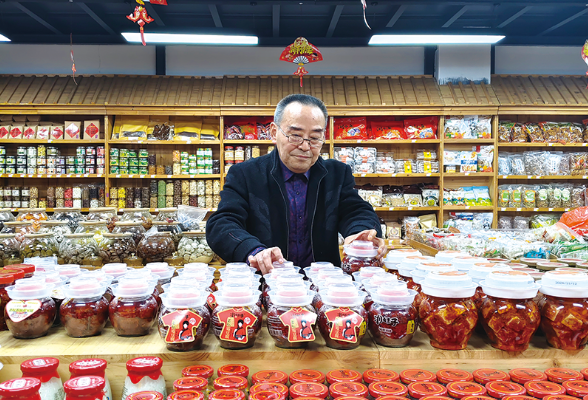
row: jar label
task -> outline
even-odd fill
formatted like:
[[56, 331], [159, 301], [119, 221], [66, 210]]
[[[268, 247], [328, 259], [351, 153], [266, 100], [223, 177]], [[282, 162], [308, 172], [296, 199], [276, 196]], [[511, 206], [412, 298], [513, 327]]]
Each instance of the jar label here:
[[165, 339], [165, 343], [172, 343], [193, 342], [195, 339], [195, 330], [197, 330], [203, 319], [200, 315], [190, 310], [177, 310], [170, 313], [161, 318], [164, 325], [168, 327], [167, 333]]
[[41, 308], [41, 301], [37, 300], [11, 300], [6, 307], [6, 311], [9, 317], [13, 322], [17, 323], [22, 321], [26, 319], [32, 315]]
[[316, 323], [317, 315], [312, 312], [299, 307], [292, 307], [291, 309], [279, 317], [282, 323], [288, 327], [288, 341], [292, 343], [299, 342], [307, 342], [314, 341], [315, 337], [312, 326]]
[[209, 306], [211, 310], [214, 310], [216, 308], [217, 304], [216, 299], [213, 293], [210, 293], [207, 297], [206, 301]]
[[248, 343], [248, 328], [252, 326], [256, 323], [257, 319], [255, 315], [241, 307], [235, 307], [219, 312], [217, 315], [218, 319], [223, 325], [220, 337], [221, 340], [223, 340], [240, 343]]
[[359, 335], [365, 334], [366, 327], [363, 317], [346, 307], [342, 307], [327, 311], [325, 314], [327, 319], [331, 323], [330, 334], [330, 339], [353, 343], [358, 343], [358, 329], [359, 331]]

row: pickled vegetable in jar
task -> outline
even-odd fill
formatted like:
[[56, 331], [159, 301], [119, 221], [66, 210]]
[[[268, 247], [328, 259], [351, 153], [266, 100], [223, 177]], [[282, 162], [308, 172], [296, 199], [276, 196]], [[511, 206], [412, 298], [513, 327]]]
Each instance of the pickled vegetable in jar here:
[[387, 269], [389, 273], [399, 276], [398, 271], [399, 266], [406, 257], [411, 256], [419, 256], [423, 255], [417, 250], [413, 249], [396, 249], [388, 252], [384, 260], [384, 264]]
[[541, 399], [547, 396], [554, 396], [563, 395], [567, 392], [562, 386], [556, 383], [548, 381], [532, 381], [524, 384], [525, 389], [527, 390], [527, 394], [536, 398]]
[[154, 287], [154, 282], [147, 280], [142, 277], [132, 278], [126, 277], [119, 279], [118, 284], [112, 286], [114, 297], [109, 306], [109, 318], [118, 336], [143, 336], [148, 334], [157, 317], [158, 305], [157, 301], [153, 295]]
[[415, 382], [436, 382], [437, 380], [435, 374], [429, 371], [421, 369], [408, 369], [400, 372], [400, 378], [403, 384], [409, 384]]
[[527, 390], [522, 386], [518, 384], [513, 382], [501, 381], [493, 381], [485, 385], [488, 395], [494, 398], [498, 399], [502, 399], [508, 396], [512, 396], [525, 395]]
[[100, 334], [104, 328], [108, 319], [108, 311], [109, 303], [104, 296], [107, 288], [98, 281], [80, 276], [81, 277], [71, 279], [70, 283], [63, 288], [64, 293], [67, 299], [60, 305], [60, 320], [68, 335], [72, 337], [88, 337]]
[[487, 259], [479, 257], [474, 257], [467, 255], [461, 255], [454, 258], [451, 262], [458, 270], [463, 271], [467, 271], [471, 270], [474, 265], [480, 263], [486, 263]]
[[481, 310], [484, 299], [487, 297], [480, 286], [480, 282], [486, 279], [487, 275], [493, 271], [507, 271], [512, 269], [505, 264], [485, 263], [477, 263], [473, 265], [472, 269], [468, 272], [474, 283], [478, 285], [476, 292], [474, 296], [474, 302], [478, 308], [479, 318], [479, 323], [481, 323], [482, 316], [481, 315]]
[[578, 350], [584, 348], [588, 339], [588, 275], [579, 271], [549, 271], [542, 277], [540, 292], [544, 295], [539, 304], [541, 315], [541, 327], [546, 337], [548, 344], [553, 347], [565, 350]]
[[[407, 283], [403, 281], [399, 281], [397, 276], [394, 274], [379, 274], [371, 278], [363, 281], [362, 282], [362, 288], [367, 294], [364, 300], [364, 308], [369, 312], [374, 301], [373, 302], [372, 294], [376, 294], [377, 291], [380, 287], [393, 286], [399, 283]], [[418, 317], [418, 310], [417, 315]]]
[[122, 392], [122, 399], [127, 399], [129, 395], [140, 392], [147, 391], [158, 392], [164, 399], [167, 395], [165, 380], [161, 372], [161, 368], [163, 363], [162, 359], [158, 357], [139, 357], [127, 361], [126, 366], [128, 374], [125, 380]]
[[344, 249], [345, 256], [342, 260], [341, 267], [344, 272], [350, 275], [364, 267], [381, 267], [380, 261], [376, 257], [378, 253], [378, 249], [372, 242], [367, 241], [356, 240], [345, 246]]
[[388, 347], [403, 347], [409, 344], [413, 336], [418, 324], [418, 313], [413, 304], [414, 299], [417, 294], [416, 291], [408, 289], [406, 282], [398, 282], [394, 285], [380, 287], [372, 296], [374, 303], [372, 304], [368, 313], [370, 332], [376, 343]]
[[7, 293], [6, 288], [12, 286], [15, 280], [15, 276], [7, 273], [2, 273], [4, 274], [0, 274], [0, 331], [8, 330], [5, 320], [4, 313], [7, 304], [11, 300]]
[[83, 359], [75, 361], [69, 364], [69, 370], [71, 374], [71, 378], [86, 376], [96, 376], [104, 379], [105, 383], [104, 390], [107, 400], [113, 400], [110, 383], [106, 375], [107, 362], [104, 359], [92, 358], [90, 359]]
[[243, 391], [246, 391], [248, 387], [248, 382], [247, 378], [240, 376], [221, 376], [215, 379], [213, 384], [215, 390], [226, 389], [235, 389]]
[[422, 301], [426, 297], [422, 290], [421, 286], [424, 281], [426, 276], [431, 272], [435, 271], [440, 272], [446, 272], [455, 271], [456, 269], [452, 264], [433, 261], [431, 262], [424, 262], [417, 265], [412, 271], [412, 277], [413, 283], [412, 288], [418, 293], [416, 297], [414, 302], [415, 306], [418, 310]]
[[181, 391], [186, 390], [195, 391], [199, 392], [203, 394], [207, 394], [208, 381], [206, 379], [199, 377], [183, 377], [178, 379], [173, 382], [173, 386], [175, 391]]
[[224, 376], [238, 376], [248, 378], [250, 370], [246, 365], [238, 364], [229, 364], [221, 366], [217, 370], [217, 374], [219, 377]]
[[244, 392], [239, 390], [233, 389], [223, 389], [217, 390], [212, 392], [209, 396], [208, 400], [245, 400], [246, 396]]
[[562, 384], [564, 382], [568, 381], [585, 380], [581, 372], [567, 368], [549, 368], [544, 371], [549, 381], [558, 383]]
[[272, 382], [261, 382], [263, 383], [258, 383], [251, 386], [249, 390], [250, 395], [253, 395], [257, 393], [264, 392], [272, 392], [278, 394], [282, 398], [287, 399], [289, 391], [288, 387], [284, 384]]
[[361, 383], [355, 382], [337, 382], [330, 385], [329, 390], [330, 395], [334, 399], [340, 398], [346, 396], [355, 396], [361, 398], [367, 397], [368, 393], [368, 388]]
[[171, 279], [176, 271], [174, 267], [170, 267], [166, 262], [158, 262], [154, 263], [150, 263], [146, 264], [145, 269], [149, 271], [153, 276], [157, 277], [157, 288], [161, 294], [164, 292], [162, 286], [166, 284], [170, 283]]
[[274, 391], [259, 391], [255, 393], [250, 395], [249, 398], [251, 400], [286, 400], [286, 396], [284, 396]]
[[466, 272], [459, 271], [450, 272], [431, 272], [425, 279], [422, 285], [422, 291], [426, 295], [419, 308], [420, 328], [430, 337], [431, 346], [445, 350], [458, 350], [465, 349], [476, 325], [478, 318], [477, 310], [472, 298], [476, 290], [476, 286]]
[[487, 297], [482, 304], [481, 314], [482, 318], [482, 324], [492, 346], [505, 351], [522, 351], [526, 350], [533, 335], [539, 326], [541, 317], [539, 309], [533, 298], [537, 295], [539, 286], [528, 273], [516, 271], [492, 271], [481, 284], [482, 288]]
[[420, 291], [420, 285], [416, 284], [413, 279], [413, 272], [416, 266], [424, 262], [433, 262], [434, 258], [426, 256], [408, 256], [402, 260], [398, 267], [398, 272], [400, 279], [406, 281], [409, 289]]
[[142, 258], [145, 263], [154, 262], [162, 262], [167, 257], [171, 256], [175, 250], [175, 246], [172, 237], [171, 232], [158, 232], [144, 237], [137, 247], [137, 255]]
[[101, 269], [103, 273], [113, 278], [112, 282], [117, 283], [119, 278], [123, 276], [128, 272], [132, 270], [132, 268], [130, 268], [124, 263], [109, 263], [104, 265]]
[[35, 378], [40, 380], [41, 384], [39, 391], [42, 400], [63, 400], [65, 395], [62, 381], [58, 373], [57, 369], [59, 365], [59, 359], [52, 357], [45, 357], [41, 358], [30, 359], [23, 362], [20, 366], [23, 378]]
[[386, 271], [380, 267], [362, 267], [359, 271], [352, 273], [353, 279], [362, 285], [363, 281], [371, 278], [377, 275], [385, 275]]
[[105, 387], [105, 379], [98, 376], [83, 376], [79, 377], [74, 377], [64, 383], [65, 400], [86, 400], [90, 399], [97, 400], [111, 400], [106, 396]]
[[448, 383], [446, 387], [449, 395], [453, 398], [457, 399], [461, 399], [466, 398], [469, 396], [482, 396], [486, 395], [487, 391], [485, 387], [479, 384], [469, 381], [454, 381], [449, 383]]
[[16, 281], [15, 285], [5, 288], [11, 300], [6, 306], [4, 313], [4, 317], [9, 330], [15, 338], [24, 339], [32, 339], [46, 335], [53, 324], [57, 312], [55, 303], [51, 296], [53, 285], [46, 283], [44, 279], [36, 278], [27, 278]]
[[447, 389], [442, 385], [438, 383], [432, 382], [413, 382], [408, 385], [408, 391], [410, 396], [415, 399], [420, 399], [429, 396], [445, 396], [447, 393]]
[[510, 377], [513, 382], [523, 385], [528, 382], [537, 381], [547, 381], [547, 375], [540, 371], [535, 369], [527, 368], [514, 368], [509, 373]]
[[286, 384], [288, 381], [288, 375], [282, 371], [274, 370], [265, 370], [263, 371], [259, 371], [252, 375], [252, 384], [265, 383], [277, 383]]
[[295, 399], [305, 397], [310, 397], [315, 398], [326, 399], [329, 393], [328, 389], [325, 385], [318, 383], [312, 383], [296, 383], [290, 386], [290, 398]]
[[212, 382], [211, 378], [214, 373], [214, 369], [207, 365], [192, 365], [194, 366], [185, 367], [182, 371], [182, 377], [199, 377], [205, 379], [208, 383], [208, 387], [211, 388], [212, 386]]

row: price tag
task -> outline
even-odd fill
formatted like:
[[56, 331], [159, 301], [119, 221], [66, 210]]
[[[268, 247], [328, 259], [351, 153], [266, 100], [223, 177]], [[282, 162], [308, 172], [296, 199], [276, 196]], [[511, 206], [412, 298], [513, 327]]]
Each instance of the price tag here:
[[71, 174], [67, 174], [66, 177], [68, 178], [72, 176]]
[[97, 177], [100, 178], [102, 177], [102, 174], [98, 174]]
[[61, 178], [61, 174], [57, 174], [56, 177], [57, 178]]
[[431, 173], [426, 173], [425, 176], [430, 177], [431, 175]]
[[588, 144], [588, 143], [582, 143], [582, 147], [586, 147]]
[[542, 179], [542, 176], [536, 176], [536, 179]]
[[548, 208], [548, 212], [549, 210], [550, 212], [554, 210], [554, 208]]
[[411, 141], [412, 143], [416, 143], [418, 141], [416, 139], [412, 139]]
[[550, 147], [554, 146], [554, 143], [548, 143], [549, 148]]
[[37, 177], [40, 178], [44, 176], [42, 174], [38, 174]]
[[398, 175], [395, 173], [391, 175], [391, 177], [395, 177]]
[[413, 208], [414, 207], [410, 206], [406, 208], [409, 210], [413, 210]]
[[142, 142], [143, 144], [143, 140], [138, 140], [137, 143], [141, 144]]
[[359, 175], [362, 177], [366, 177], [366, 175], [367, 174], [363, 173]]
[[570, 211], [570, 208], [565, 208], [564, 210], [567, 212], [568, 211]]
[[120, 178], [121, 176], [122, 175], [118, 174], [117, 173], [116, 178]]
[[502, 207], [504, 208], [501, 208], [501, 211], [506, 211], [506, 208]]
[[30, 174], [29, 177], [30, 178], [31, 178], [35, 175]]
[[172, 175], [167, 175], [168, 180], [170, 178], [172, 178]]
[[503, 175], [502, 178], [504, 179], [508, 179], [508, 176], [507, 175]]
[[81, 177], [81, 174], [77, 174], [76, 177], [79, 178]]
[[46, 176], [48, 177], [46, 178], [51, 178], [54, 176], [51, 174]]
[[52, 141], [54, 140], [50, 139], [46, 142], [48, 143], [52, 143]]
[[522, 211], [522, 208], [516, 208], [516, 211]]
[[145, 175], [140, 175], [141, 180], [142, 179], [145, 178]]
[[470, 174], [470, 172], [466, 172], [465, 175], [465, 176], [469, 176]]
[[191, 140], [189, 138], [186, 142], [186, 144], [191, 144]]
[[8, 177], [11, 178], [13, 177], [13, 174], [8, 174]]
[[156, 175], [150, 175], [151, 178], [155, 178]]
[[586, 179], [588, 179], [588, 176], [583, 176], [584, 181]]
[[536, 212], [540, 210], [537, 208], [532, 209]]
[[128, 178], [132, 178], [135, 176], [133, 175], [128, 175]]
[[357, 143], [361, 143], [362, 141], [363, 140], [359, 139], [358, 138]]
[[395, 208], [393, 207], [389, 207], [389, 211], [394, 211]]
[[465, 209], [470, 209], [471, 206], [465, 206]]
[[527, 179], [531, 179], [534, 177], [532, 175], [528, 175], [527, 178]]
[[84, 177], [89, 177], [89, 174], [84, 174]]

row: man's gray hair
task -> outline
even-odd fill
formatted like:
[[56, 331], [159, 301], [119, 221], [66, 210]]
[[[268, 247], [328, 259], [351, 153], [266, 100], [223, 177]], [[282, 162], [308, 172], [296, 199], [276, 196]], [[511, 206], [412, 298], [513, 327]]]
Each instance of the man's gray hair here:
[[292, 103], [296, 102], [306, 106], [313, 106], [319, 108], [323, 114], [325, 119], [325, 129], [328, 122], [328, 114], [327, 109], [323, 102], [319, 99], [315, 97], [309, 95], [303, 94], [290, 94], [281, 100], [276, 107], [274, 115], [274, 122], [280, 126], [282, 121], [284, 111], [287, 106]]

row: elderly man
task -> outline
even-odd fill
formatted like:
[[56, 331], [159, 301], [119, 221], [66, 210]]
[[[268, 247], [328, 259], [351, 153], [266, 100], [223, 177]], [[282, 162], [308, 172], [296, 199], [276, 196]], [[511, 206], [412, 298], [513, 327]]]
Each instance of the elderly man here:
[[328, 116], [325, 105], [318, 99], [309, 95], [293, 94], [282, 99], [277, 106], [270, 130], [276, 149], [269, 154], [234, 166], [230, 169], [222, 192], [218, 211], [211, 216], [207, 224], [207, 240], [212, 250], [228, 262], [248, 262], [264, 274], [271, 271], [273, 263], [288, 260], [301, 267], [307, 267], [314, 261], [327, 261], [340, 266], [338, 233], [342, 234], [346, 244], [358, 239], [371, 241], [378, 246], [379, 258], [383, 255], [386, 248], [381, 236], [379, 219], [370, 205], [359, 197], [354, 188], [355, 183], [350, 167], [336, 160], [324, 160], [319, 156], [324, 143]]

